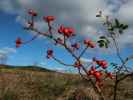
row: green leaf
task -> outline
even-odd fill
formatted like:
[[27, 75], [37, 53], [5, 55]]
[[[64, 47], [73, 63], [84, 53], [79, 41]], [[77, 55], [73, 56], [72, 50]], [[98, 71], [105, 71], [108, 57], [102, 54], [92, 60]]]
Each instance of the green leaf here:
[[97, 42], [99, 43], [99, 47], [109, 48], [108, 47], [108, 43], [106, 41], [100, 40]]
[[104, 36], [100, 36], [100, 39], [105, 39], [107, 37]]
[[102, 40], [102, 39], [97, 42], [99, 43], [105, 43], [105, 40]]
[[102, 47], [100, 48], [104, 47], [104, 44], [100, 43], [102, 44], [99, 44], [99, 47]]
[[124, 25], [122, 28], [123, 30], [124, 28], [124, 30], [128, 28], [128, 25]]
[[120, 24], [119, 28], [123, 28], [124, 24]]
[[97, 16], [96, 14], [96, 17], [100, 17], [102, 16], [98, 14]]
[[112, 26], [108, 28], [108, 31], [113, 31], [114, 29]]
[[115, 19], [115, 22], [117, 29], [120, 25], [119, 20], [117, 19]]
[[108, 48], [108, 46], [110, 42], [106, 36], [100, 36], [98, 41], [97, 42], [99, 46], [99, 47], [104, 48]]
[[110, 43], [110, 42], [107, 37], [103, 36], [100, 36], [100, 39], [104, 40], [108, 43]]

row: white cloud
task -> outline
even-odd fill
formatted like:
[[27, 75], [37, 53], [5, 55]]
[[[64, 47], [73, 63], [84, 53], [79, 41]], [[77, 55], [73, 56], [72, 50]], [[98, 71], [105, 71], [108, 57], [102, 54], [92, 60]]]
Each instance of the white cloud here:
[[9, 55], [13, 53], [16, 53], [16, 49], [15, 48], [3, 47], [5, 48], [1, 48], [0, 51], [0, 63], [5, 63], [5, 62], [8, 58]]
[[[133, 28], [132, 22], [133, 14], [132, 12], [133, 8], [133, 0], [106, 0], [108, 1], [102, 0], [53, 0], [55, 1], [51, 0], [1, 0], [0, 5], [0, 10], [3, 10], [7, 12], [15, 13], [18, 15], [17, 20], [18, 21], [22, 23], [25, 23], [25, 19], [28, 18], [26, 13], [28, 9], [32, 9], [36, 10], [39, 14], [40, 15], [36, 20], [36, 27], [43, 31], [45, 31], [46, 28], [47, 30], [47, 25], [42, 21], [42, 17], [40, 16], [47, 15], [51, 15], [56, 16], [56, 20], [55, 22], [57, 26], [55, 27], [58, 27], [58, 25], [63, 23], [64, 24], [76, 28], [76, 33], [81, 33], [85, 35], [85, 37], [87, 36], [92, 38], [94, 37], [98, 38], [99, 34], [91, 34], [94, 32], [99, 32], [100, 27], [98, 26], [101, 26], [101, 23], [99, 19], [95, 17], [96, 14], [99, 9], [103, 11], [104, 13], [105, 14], [118, 17], [119, 18], [126, 23], [128, 23], [132, 26], [129, 27]], [[129, 30], [127, 35], [120, 36], [125, 38], [124, 41], [121, 39], [120, 38], [122, 46], [130, 43], [131, 45], [132, 41], [132, 37], [129, 37], [133, 34], [129, 34]]]
[[0, 48], [0, 52], [1, 54], [5, 54], [16, 53], [16, 49], [15, 48], [3, 47], [5, 48]]
[[120, 17], [122, 21], [128, 22], [129, 24], [133, 24], [132, 22], [133, 14], [132, 9], [133, 11], [133, 1], [131, 0], [131, 1], [121, 6], [118, 12], [118, 16]]
[[92, 61], [92, 59], [84, 58], [80, 58], [80, 61], [83, 63], [91, 63]]

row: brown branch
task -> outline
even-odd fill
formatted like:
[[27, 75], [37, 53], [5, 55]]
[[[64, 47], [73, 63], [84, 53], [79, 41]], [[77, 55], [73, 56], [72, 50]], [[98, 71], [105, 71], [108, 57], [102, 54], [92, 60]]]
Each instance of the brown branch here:
[[73, 67], [74, 65], [64, 63], [64, 62], [58, 59], [53, 56], [52, 58], [57, 62], [65, 66], [69, 66]]
[[117, 94], [118, 82], [118, 76], [116, 74], [116, 78], [114, 86], [114, 93], [113, 100], [117, 100]]
[[111, 34], [111, 37], [113, 40], [116, 50], [117, 55], [121, 62], [122, 62], [123, 66], [120, 67], [117, 73], [119, 73], [123, 67], [128, 71], [126, 67], [123, 59], [120, 54], [119, 48], [115, 39]]
[[[42, 35], [55, 41], [56, 43], [57, 40], [51, 35], [52, 33], [51, 28], [53, 28], [49, 25], [48, 24], [49, 29], [48, 33], [50, 33], [50, 35], [46, 33], [43, 33], [39, 31], [33, 27], [28, 28], [24, 28], [35, 32], [36, 32], [40, 35]], [[82, 51], [79, 57], [76, 56], [68, 46], [67, 47], [65, 36], [64, 39], [64, 44], [61, 44], [72, 56], [73, 57], [78, 61], [80, 61], [80, 57], [84, 54], [87, 49], [87, 47]], [[105, 100], [104, 97], [99, 89], [95, 84], [91, 78], [87, 81], [91, 82], [92, 85], [94, 89], [99, 95], [101, 100]], [[81, 63], [81, 67], [86, 74], [87, 76], [87, 70]], [[64, 63], [58, 59], [54, 58], [56, 61], [64, 65], [68, 65]]]
[[79, 56], [78, 59], [80, 59], [84, 54], [88, 48], [88, 46], [86, 46]]
[[91, 80], [87, 78], [89, 77], [84, 77], [86, 76], [82, 74], [80, 69], [78, 69], [78, 72], [79, 74], [82, 78], [83, 79], [87, 81], [89, 81]]
[[31, 42], [37, 38], [38, 38], [39, 35], [38, 34], [34, 36], [29, 40], [25, 42], [22, 43], [25, 44], [26, 44]]

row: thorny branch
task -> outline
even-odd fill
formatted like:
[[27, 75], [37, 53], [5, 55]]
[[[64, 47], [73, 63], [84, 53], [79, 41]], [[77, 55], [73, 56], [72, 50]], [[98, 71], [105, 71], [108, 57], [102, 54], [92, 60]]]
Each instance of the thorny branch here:
[[[67, 43], [67, 38], [66, 36], [62, 34], [64, 37], [63, 43], [60, 43], [61, 46], [65, 48], [65, 51], [66, 49], [76, 61], [80, 63], [80, 67], [78, 69], [79, 74], [82, 78], [91, 83], [93, 87], [97, 94], [98, 92], [100, 99], [101, 100], [105, 100], [105, 98], [101, 91], [101, 90], [98, 85], [94, 83], [93, 79], [88, 75], [88, 71], [86, 67], [82, 64], [80, 60], [81, 58], [85, 53], [89, 47], [90, 46], [87, 46], [83, 49], [79, 55], [78, 57], [72, 50]], [[121, 65], [120, 67], [119, 65], [118, 72], [117, 70], [115, 78], [114, 93], [114, 98], [112, 99], [116, 100], [117, 96], [117, 91], [118, 85], [121, 81], [125, 79], [129, 76], [133, 76], [133, 72], [127, 74], [120, 78], [119, 77], [120, 71], [121, 73], [122, 68], [125, 68], [128, 73], [129, 71], [127, 69], [126, 63], [131, 60], [133, 59], [133, 55], [128, 57], [124, 60], [123, 59], [121, 56], [119, 48], [116, 40], [114, 36], [110, 33], [110, 37], [112, 38], [114, 45], [116, 49], [116, 53], [122, 64]], [[24, 42], [22, 43], [25, 44], [26, 44], [34, 40], [40, 35], [41, 35], [48, 38], [56, 43], [58, 42], [56, 38], [53, 35], [53, 31], [52, 33], [53, 27], [51, 25], [50, 21], [52, 21], [55, 19], [51, 16], [50, 15], [49, 20], [47, 19], [44, 20], [47, 22], [48, 27], [48, 31], [46, 32], [41, 32], [37, 29], [34, 26], [34, 17], [38, 15], [37, 14], [33, 12], [30, 12], [31, 17], [31, 21], [28, 23], [31, 24], [27, 27], [24, 27], [24, 29], [32, 31], [37, 33], [37, 35], [33, 36], [31, 40]], [[75, 65], [73, 64], [67, 64], [61, 60], [57, 58], [54, 56], [51, 57], [57, 62], [65, 66], [70, 66], [75, 67]], [[109, 25], [113, 23], [108, 23], [108, 21], [103, 24], [107, 24], [107, 28], [108, 26]], [[83, 74], [84, 72], [85, 74], [86, 75], [82, 74], [81, 69], [83, 70]], [[18, 43], [21, 43], [21, 41], [18, 41]], [[92, 63], [89, 65], [87, 66], [91, 67], [90, 66]], [[105, 61], [104, 64], [106, 64]], [[97, 15], [100, 16], [102, 15]], [[99, 65], [98, 68], [100, 67]], [[101, 12], [100, 14], [102, 14]]]

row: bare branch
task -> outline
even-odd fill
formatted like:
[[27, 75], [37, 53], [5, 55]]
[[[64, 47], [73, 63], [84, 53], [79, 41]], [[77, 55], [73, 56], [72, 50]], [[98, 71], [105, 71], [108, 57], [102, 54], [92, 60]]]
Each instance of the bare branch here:
[[69, 66], [74, 67], [74, 65], [64, 63], [64, 62], [58, 59], [53, 56], [52, 58], [57, 62], [65, 66]]

